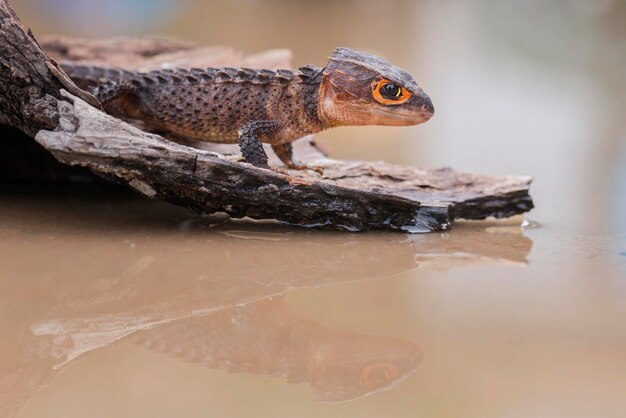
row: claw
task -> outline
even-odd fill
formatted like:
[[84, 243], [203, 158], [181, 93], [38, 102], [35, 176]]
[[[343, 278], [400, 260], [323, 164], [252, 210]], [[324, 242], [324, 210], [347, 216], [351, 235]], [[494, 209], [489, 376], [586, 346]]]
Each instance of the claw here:
[[292, 163], [287, 166], [289, 169], [298, 170], [311, 170], [315, 171], [321, 175], [323, 175], [324, 171], [324, 168], [320, 166], [315, 166], [304, 164], [300, 164]]
[[276, 172], [281, 174], [288, 175], [290, 170], [300, 170], [298, 171], [313, 170], [323, 176], [324, 168], [320, 166], [311, 166], [304, 164], [297, 164], [293, 163], [286, 166], [278, 166], [272, 167], [272, 170]]
[[275, 167], [271, 167], [271, 170], [275, 172], [280, 174], [287, 175], [289, 174], [288, 169], [287, 167], [281, 166], [273, 166]]

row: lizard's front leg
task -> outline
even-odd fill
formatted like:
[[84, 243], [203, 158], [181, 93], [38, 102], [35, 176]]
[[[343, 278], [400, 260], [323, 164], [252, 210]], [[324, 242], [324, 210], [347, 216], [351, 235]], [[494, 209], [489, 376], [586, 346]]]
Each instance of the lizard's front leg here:
[[245, 124], [238, 130], [239, 144], [241, 151], [245, 161], [257, 167], [262, 168], [269, 169], [268, 158], [263, 148], [260, 138], [261, 135], [265, 134], [269, 134], [277, 128], [279, 122], [273, 121], [253, 121]]

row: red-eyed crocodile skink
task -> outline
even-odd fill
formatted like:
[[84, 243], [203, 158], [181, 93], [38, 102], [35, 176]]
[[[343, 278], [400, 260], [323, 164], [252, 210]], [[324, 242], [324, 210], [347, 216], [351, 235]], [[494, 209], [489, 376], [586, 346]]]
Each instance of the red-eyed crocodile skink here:
[[197, 140], [222, 143], [238, 143], [245, 161], [258, 167], [268, 168], [268, 159], [261, 143], [270, 144], [277, 155], [286, 166], [292, 168], [304, 168], [293, 161], [291, 142], [306, 135], [337, 126], [377, 125], [404, 126], [420, 124], [430, 119], [434, 111], [432, 102], [409, 73], [376, 56], [343, 48], [336, 48], [325, 67], [306, 65], [295, 70], [262, 70], [244, 68], [162, 69], [146, 72], [140, 72], [67, 63], [63, 63], [63, 68], [79, 87], [90, 91], [101, 101], [107, 113], [129, 120], [139, 120], [149, 129]]

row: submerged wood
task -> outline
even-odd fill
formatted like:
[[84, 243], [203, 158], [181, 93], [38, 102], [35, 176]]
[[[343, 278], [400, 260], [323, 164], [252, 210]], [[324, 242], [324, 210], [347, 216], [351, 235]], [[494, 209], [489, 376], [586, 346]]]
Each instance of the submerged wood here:
[[[293, 224], [356, 231], [371, 229], [388, 229], [418, 232], [446, 230], [455, 218], [482, 219], [490, 216], [505, 217], [525, 212], [534, 207], [528, 192], [531, 178], [526, 176], [489, 176], [455, 172], [451, 169], [422, 169], [397, 166], [380, 162], [338, 161], [327, 158], [317, 150], [310, 138], [303, 139], [296, 145], [296, 158], [325, 167], [324, 172], [283, 170], [278, 172], [260, 169], [242, 162], [235, 147], [204, 144], [200, 148], [184, 145], [144, 131], [103, 113], [93, 97], [77, 88], [56, 64], [23, 29], [6, 0], [0, 0], [0, 108], [1, 120], [33, 137], [61, 163], [87, 168], [101, 177], [125, 184], [148, 197], [166, 201], [203, 213], [224, 212], [235, 218], [272, 219]], [[69, 59], [145, 70], [165, 66], [239, 65], [274, 68], [289, 65], [289, 51], [277, 50], [246, 57], [229, 48], [208, 48], [175, 41], [147, 39], [122, 39], [91, 41], [59, 37], [45, 38], [41, 45], [57, 60]]]

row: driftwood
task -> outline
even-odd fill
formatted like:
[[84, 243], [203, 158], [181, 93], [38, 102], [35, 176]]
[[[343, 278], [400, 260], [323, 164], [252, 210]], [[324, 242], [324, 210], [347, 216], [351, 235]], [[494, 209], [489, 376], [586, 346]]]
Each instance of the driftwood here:
[[[325, 167], [324, 173], [288, 171], [281, 173], [256, 168], [241, 161], [235, 148], [204, 145], [200, 148], [183, 145], [146, 132], [103, 113], [94, 97], [77, 88], [50, 57], [39, 46], [32, 35], [25, 32], [6, 0], [0, 0], [0, 120], [33, 137], [61, 163], [85, 167], [101, 177], [126, 184], [150, 198], [164, 200], [202, 213], [224, 212], [235, 218], [274, 219], [292, 224], [358, 231], [369, 229], [388, 229], [421, 232], [446, 230], [455, 218], [482, 219], [490, 216], [505, 217], [528, 211], [533, 205], [527, 191], [531, 180], [528, 176], [489, 176], [461, 173], [448, 169], [424, 170], [379, 163], [332, 161], [321, 154], [309, 139], [302, 140], [296, 147], [296, 158]], [[134, 68], [147, 69], [163, 66], [237, 65], [274, 67], [283, 66], [291, 58], [288, 51], [278, 50], [247, 57], [228, 48], [207, 48], [174, 41], [126, 39], [91, 41], [55, 37], [41, 43], [56, 60], [69, 59]]]

